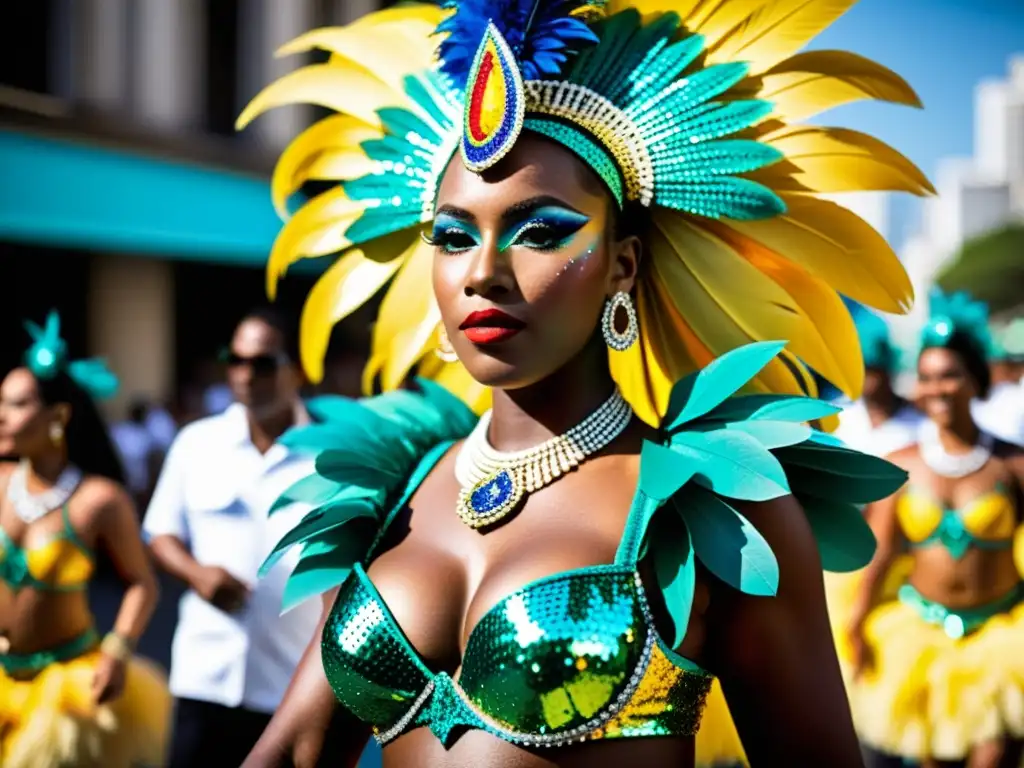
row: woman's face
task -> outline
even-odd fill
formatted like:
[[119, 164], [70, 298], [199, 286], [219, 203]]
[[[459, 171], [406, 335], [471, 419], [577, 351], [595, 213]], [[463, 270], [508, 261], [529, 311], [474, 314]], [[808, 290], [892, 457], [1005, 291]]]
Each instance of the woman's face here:
[[524, 134], [500, 164], [481, 175], [466, 170], [459, 156], [452, 159], [440, 185], [434, 222], [428, 238], [436, 247], [432, 282], [445, 329], [457, 355], [475, 380], [489, 386], [512, 389], [531, 385], [549, 376], [582, 351], [597, 329], [605, 300], [619, 291], [631, 291], [638, 267], [639, 243], [635, 237], [615, 241], [610, 199], [597, 177], [569, 151], [538, 136]]
[[24, 457], [36, 456], [52, 448], [51, 430], [54, 423], [60, 423], [61, 427], [66, 426], [66, 407], [47, 405], [42, 401], [36, 379], [27, 368], [17, 368], [9, 373], [0, 385], [0, 446], [8, 453]]
[[971, 401], [976, 395], [976, 387], [960, 356], [955, 352], [948, 349], [936, 347], [923, 350], [918, 361], [918, 382], [917, 397], [919, 405], [926, 415], [940, 427], [950, 426], [955, 420], [969, 414]]

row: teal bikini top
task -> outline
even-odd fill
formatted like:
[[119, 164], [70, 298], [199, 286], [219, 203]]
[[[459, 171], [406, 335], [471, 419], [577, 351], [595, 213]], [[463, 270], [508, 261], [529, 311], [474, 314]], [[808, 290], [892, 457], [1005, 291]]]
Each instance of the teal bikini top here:
[[26, 549], [15, 543], [0, 525], [0, 580], [15, 590], [29, 588], [41, 591], [79, 591], [86, 588], [94, 570], [94, 558], [91, 551], [76, 534], [69, 519], [67, 505], [63, 505], [61, 513], [63, 525], [62, 529], [42, 543]]
[[[477, 417], [437, 384], [421, 380], [419, 392], [399, 391], [360, 401], [324, 397], [308, 404], [318, 423], [285, 435], [288, 446], [317, 453], [316, 474], [298, 482], [275, 503], [275, 509], [299, 501], [316, 506], [278, 545], [263, 568], [268, 570], [291, 546], [302, 546], [302, 554], [285, 590], [285, 608], [341, 585], [323, 633], [321, 649], [326, 675], [341, 704], [370, 725], [383, 745], [412, 729], [427, 727], [447, 748], [467, 729], [478, 729], [523, 746], [557, 746], [575, 741], [652, 736], [692, 736], [697, 730], [712, 676], [674, 652], [685, 636], [696, 580], [696, 559], [722, 582], [751, 595], [774, 595], [778, 584], [778, 564], [768, 544], [729, 500], [766, 501], [792, 493], [802, 502], [828, 570], [855, 570], [869, 562], [875, 542], [857, 506], [892, 494], [907, 475], [886, 461], [852, 451], [804, 422], [837, 412], [834, 406], [804, 397], [757, 395], [730, 397], [782, 349], [764, 342], [737, 350], [677, 384], [661, 427], [662, 441], [643, 445], [638, 486], [614, 563], [571, 570], [531, 582], [494, 605], [470, 633], [458, 678], [431, 670], [412, 646], [366, 573], [389, 525], [448, 448], [471, 431]], [[655, 629], [636, 565], [648, 561], [670, 619], [671, 636], [661, 637]]]
[[[407, 639], [361, 565], [357, 564], [340, 592], [322, 635], [322, 657], [327, 677], [338, 698], [353, 714], [375, 726], [375, 737], [382, 746], [408, 729], [425, 725], [446, 745], [458, 728], [480, 728], [511, 742], [531, 746], [557, 746], [577, 740], [637, 736], [689, 736], [695, 734], [712, 678], [693, 663], [674, 653], [656, 633], [635, 561], [635, 540], [624, 539], [614, 564], [576, 569], [533, 581], [493, 606], [470, 633], [458, 679], [429, 669]], [[422, 480], [452, 443], [446, 441], [429, 453], [413, 476]], [[386, 522], [402, 509], [418, 482], [410, 483]], [[644, 504], [639, 497], [633, 515], [639, 514]]]

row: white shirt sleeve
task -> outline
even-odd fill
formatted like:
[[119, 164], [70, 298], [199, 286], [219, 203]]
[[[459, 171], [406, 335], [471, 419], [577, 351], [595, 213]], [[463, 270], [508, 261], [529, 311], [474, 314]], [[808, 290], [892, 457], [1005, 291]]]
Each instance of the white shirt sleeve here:
[[171, 535], [186, 543], [189, 541], [189, 534], [184, 489], [185, 474], [184, 457], [185, 449], [180, 438], [173, 442], [167, 455], [144, 518], [142, 527], [144, 537], [147, 541], [156, 536]]

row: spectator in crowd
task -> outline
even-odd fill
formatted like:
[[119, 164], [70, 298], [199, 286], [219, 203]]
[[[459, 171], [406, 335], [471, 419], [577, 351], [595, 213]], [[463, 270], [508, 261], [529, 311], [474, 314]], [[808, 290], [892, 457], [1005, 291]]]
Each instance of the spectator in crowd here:
[[294, 563], [280, 562], [261, 579], [257, 570], [277, 540], [297, 522], [296, 510], [283, 509], [269, 517], [270, 506], [290, 484], [313, 471], [310, 463], [277, 441], [286, 430], [309, 419], [298, 395], [302, 379], [297, 363], [297, 340], [289, 321], [271, 309], [250, 311], [236, 328], [226, 360], [229, 385], [234, 402], [221, 414], [206, 417], [184, 428], [172, 444], [143, 524], [158, 565], [187, 585], [173, 642], [170, 686], [176, 701], [171, 768], [188, 768], [199, 765], [239, 766], [282, 699], [293, 672], [319, 621], [319, 609], [309, 602], [281, 616], [284, 584]]

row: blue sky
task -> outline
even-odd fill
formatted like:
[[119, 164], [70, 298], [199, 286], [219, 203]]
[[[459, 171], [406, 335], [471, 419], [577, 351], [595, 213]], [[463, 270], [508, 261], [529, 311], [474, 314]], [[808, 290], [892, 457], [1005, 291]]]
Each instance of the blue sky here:
[[[850, 104], [817, 119], [823, 124], [841, 125], [865, 131], [890, 143], [920, 165], [929, 176], [933, 176], [939, 157], [971, 154], [973, 138], [973, 89], [980, 80], [1004, 75], [1011, 53], [1024, 53], [1024, 0], [862, 0], [813, 43], [814, 48], [848, 49], [867, 56], [897, 71], [915, 88], [924, 103], [924, 111], [882, 104]], [[897, 246], [913, 220], [914, 204], [896, 200], [892, 233]]]

